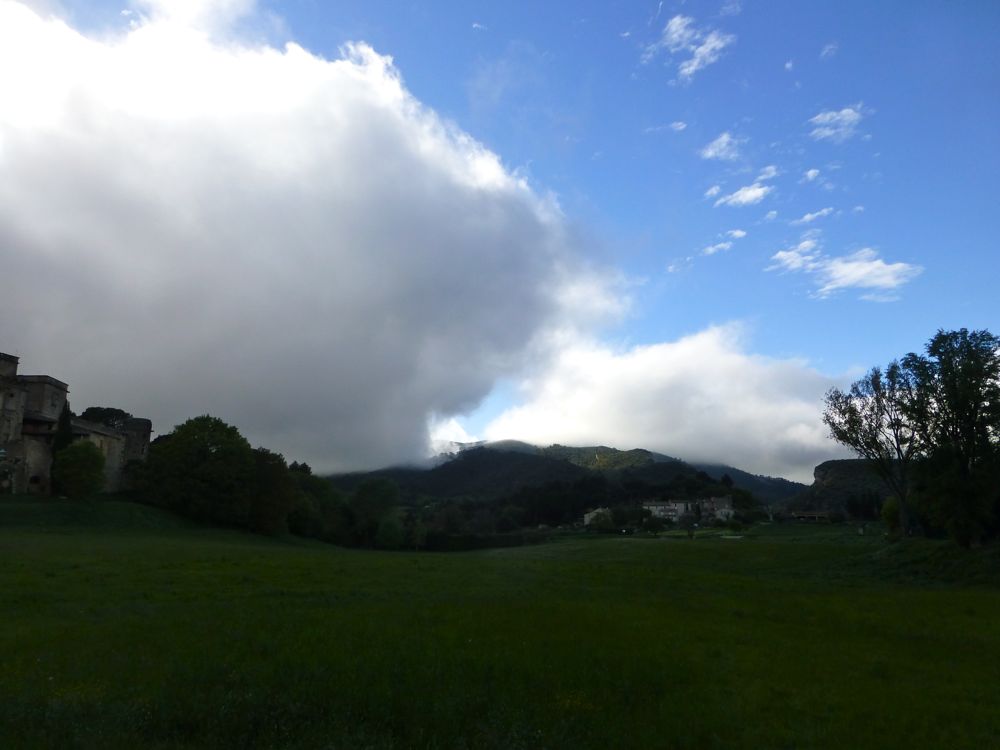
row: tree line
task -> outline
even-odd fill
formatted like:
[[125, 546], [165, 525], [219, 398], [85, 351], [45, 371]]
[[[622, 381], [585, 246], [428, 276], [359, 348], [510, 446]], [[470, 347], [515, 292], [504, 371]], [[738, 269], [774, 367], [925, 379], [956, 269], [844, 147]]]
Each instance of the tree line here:
[[823, 419], [833, 438], [866, 459], [882, 479], [890, 495], [883, 507], [883, 516], [895, 533], [948, 536], [966, 548], [1000, 536], [1000, 339], [986, 330], [964, 330], [940, 331], [928, 341], [923, 354], [910, 353], [882, 368], [874, 367], [846, 391], [834, 388], [826, 395]]

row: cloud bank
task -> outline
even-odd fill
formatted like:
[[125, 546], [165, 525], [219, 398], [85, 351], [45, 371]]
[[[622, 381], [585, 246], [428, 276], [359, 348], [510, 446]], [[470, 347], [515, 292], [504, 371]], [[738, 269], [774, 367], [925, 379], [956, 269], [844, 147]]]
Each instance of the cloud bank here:
[[502, 414], [486, 428], [488, 439], [518, 438], [541, 444], [559, 443], [577, 445], [608, 444], [622, 448], [643, 447], [693, 461], [722, 461], [764, 473], [810, 482], [812, 469], [818, 463], [841, 454], [827, 438], [821, 419], [823, 393], [839, 383], [818, 373], [800, 360], [767, 358], [746, 353], [746, 331], [736, 324], [715, 327], [671, 342], [619, 350], [584, 340], [565, 347], [550, 367], [522, 384], [525, 403]]
[[132, 29], [96, 40], [20, 4], [0, 0], [0, 69], [19, 73], [0, 77], [0, 254], [6, 283], [0, 337], [4, 350], [21, 355], [25, 371], [45, 372], [70, 382], [74, 408], [112, 404], [152, 418], [159, 432], [197, 414], [212, 413], [236, 424], [250, 439], [326, 470], [369, 467], [425, 454], [428, 420], [469, 411], [490, 391], [496, 377], [518, 371], [531, 344], [550, 326], [563, 325], [576, 292], [590, 283], [574, 266], [559, 209], [504, 168], [497, 156], [423, 106], [408, 92], [391, 60], [362, 44], [346, 46], [339, 60], [322, 59], [291, 43], [282, 49], [213, 40], [221, 27], [253, 10], [246, 0], [211, 3], [144, 2]]

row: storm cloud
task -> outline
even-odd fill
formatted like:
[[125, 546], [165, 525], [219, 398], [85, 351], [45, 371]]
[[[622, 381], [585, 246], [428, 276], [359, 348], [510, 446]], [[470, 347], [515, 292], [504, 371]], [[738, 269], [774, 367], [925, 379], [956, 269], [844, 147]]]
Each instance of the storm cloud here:
[[24, 371], [43, 372], [70, 382], [73, 408], [111, 404], [151, 418], [160, 432], [191, 416], [209, 412], [235, 424], [252, 440], [326, 470], [370, 467], [421, 456], [426, 452], [428, 420], [469, 411], [490, 391], [496, 378], [519, 371], [532, 344], [546, 329], [565, 324], [567, 299], [588, 280], [572, 258], [565, 224], [553, 200], [538, 194], [484, 147], [410, 95], [391, 59], [362, 44], [347, 45], [339, 59], [327, 60], [296, 46], [251, 45], [209, 34], [249, 9], [246, 1], [208, 4], [215, 12], [162, 12], [170, 3], [145, 2], [148, 14], [117, 34], [93, 38], [21, 4], [0, 1], [0, 69], [19, 73], [0, 77], [0, 257], [3, 285], [0, 349], [21, 355]]

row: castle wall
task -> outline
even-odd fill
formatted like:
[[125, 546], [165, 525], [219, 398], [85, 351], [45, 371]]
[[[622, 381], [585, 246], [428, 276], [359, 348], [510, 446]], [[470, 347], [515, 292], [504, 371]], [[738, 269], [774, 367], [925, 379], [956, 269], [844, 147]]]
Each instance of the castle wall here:
[[52, 455], [50, 440], [44, 437], [36, 436], [25, 436], [22, 442], [23, 460], [19, 467], [20, 481], [15, 483], [15, 491], [31, 494], [48, 495], [51, 491], [51, 477]]
[[0, 379], [0, 448], [6, 444], [20, 439], [22, 425], [26, 403], [26, 393], [18, 387], [16, 381], [12, 379]]
[[[122, 471], [125, 461], [125, 451], [126, 439], [124, 434], [118, 433], [99, 426], [93, 426], [98, 429], [90, 429], [80, 438], [96, 445], [101, 451], [104, 457], [104, 490], [111, 492], [117, 491], [121, 487]], [[82, 421], [74, 421], [74, 431], [81, 430]]]
[[148, 455], [152, 428], [152, 424], [150, 420], [142, 418], [132, 418], [126, 421], [125, 430], [125, 444], [123, 465], [133, 461], [145, 461]]
[[68, 385], [49, 376], [18, 376], [17, 380], [26, 391], [26, 411], [33, 412], [45, 418], [58, 420], [68, 396]]
[[[59, 418], [67, 401], [68, 387], [66, 383], [45, 375], [21, 376], [17, 374], [18, 358], [0, 351], [0, 493], [50, 494], [51, 490], [52, 445]], [[145, 460], [148, 453], [152, 426], [148, 419], [133, 418], [128, 420], [123, 430], [116, 430], [102, 425], [73, 419], [74, 438], [86, 440], [96, 445], [105, 457], [105, 492], [121, 489], [123, 468], [129, 460]]]

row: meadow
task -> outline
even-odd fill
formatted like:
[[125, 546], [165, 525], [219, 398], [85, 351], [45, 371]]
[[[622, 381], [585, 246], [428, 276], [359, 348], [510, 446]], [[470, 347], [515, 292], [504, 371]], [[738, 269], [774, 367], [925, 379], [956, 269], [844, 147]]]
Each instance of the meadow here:
[[948, 543], [887, 544], [877, 533], [861, 537], [849, 526], [759, 526], [741, 537], [567, 537], [543, 545], [462, 553], [373, 552], [196, 527], [149, 507], [116, 502], [2, 501], [0, 513], [0, 747], [21, 748], [982, 748], [1000, 747], [1000, 590], [994, 550], [958, 554]]

